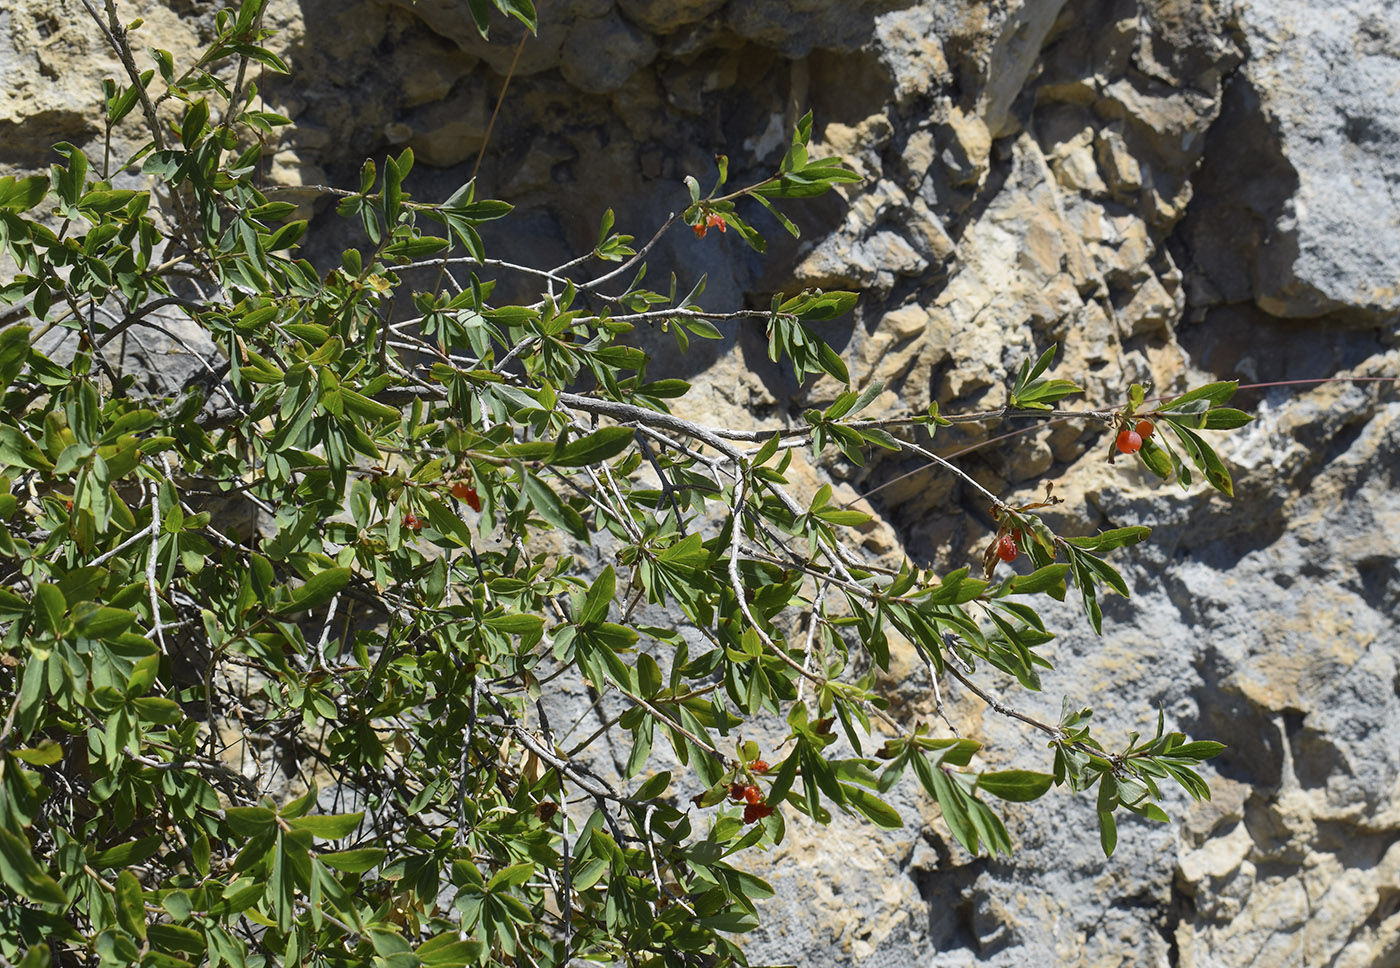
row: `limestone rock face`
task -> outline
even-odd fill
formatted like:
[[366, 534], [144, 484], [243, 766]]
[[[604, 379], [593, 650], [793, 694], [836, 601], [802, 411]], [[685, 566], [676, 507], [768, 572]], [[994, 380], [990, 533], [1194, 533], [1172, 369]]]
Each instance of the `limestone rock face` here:
[[[819, 152], [847, 158], [864, 180], [795, 210], [800, 240], [755, 210], [771, 249], [759, 260], [732, 237], [672, 232], [651, 251], [652, 278], [710, 279], [705, 298], [718, 309], [767, 304], [773, 290], [861, 288], [858, 311], [822, 330], [849, 362], [856, 384], [885, 383], [870, 413], [997, 408], [1020, 360], [1058, 342], [1057, 375], [1079, 382], [1090, 405], [1117, 406], [1134, 380], [1166, 393], [1188, 382], [1393, 378], [1400, 370], [1400, 4], [1390, 0], [594, 0], [543, 3], [538, 37], [499, 17], [485, 43], [457, 0], [273, 0], [266, 16], [295, 75], [259, 85], [268, 107], [294, 119], [269, 146], [271, 184], [351, 186], [363, 158], [413, 147], [415, 198], [443, 198], [479, 170], [478, 194], [508, 198], [518, 211], [486, 238], [493, 255], [556, 266], [591, 248], [604, 209], [642, 240], [685, 202], [684, 175], [712, 179], [716, 152], [730, 156], [731, 184], [766, 175], [781, 157], [794, 122], [812, 109]], [[978, 423], [938, 432], [940, 453], [987, 444], [957, 460], [988, 489], [1028, 500], [1054, 478], [1065, 532], [1147, 523], [1154, 539], [1122, 558], [1134, 598], [1105, 601], [1105, 637], [1093, 637], [1071, 607], [1046, 615], [1060, 631], [1042, 693], [1011, 692], [1016, 707], [1053, 721], [1063, 696], [1093, 704], [1106, 739], [1152, 729], [1159, 705], [1172, 727], [1231, 746], [1211, 767], [1212, 801], [1172, 803], [1173, 826], [1125, 822], [1114, 857], [1101, 856], [1091, 800], [1060, 794], [1007, 811], [1018, 853], [1008, 861], [967, 857], [928, 803], [901, 786], [893, 795], [909, 825], [887, 834], [849, 820], [816, 829], [796, 817], [761, 871], [779, 891], [747, 946], [754, 963], [1121, 966], [1388, 965], [1400, 960], [1400, 620], [1400, 406], [1391, 383], [1375, 380], [1242, 389], [1237, 402], [1258, 418], [1221, 447], [1236, 476], [1236, 501], [1167, 489], [1143, 473], [1102, 463], [1106, 442], [1097, 426], [1065, 420], [992, 444], [1008, 427]], [[39, 170], [58, 139], [101, 156], [100, 80], [120, 70], [77, 3], [15, 0], [0, 10], [0, 169]], [[988, 539], [985, 499], [914, 460], [879, 455], [863, 470], [826, 458], [793, 464], [795, 478], [868, 505], [880, 518], [864, 537], [871, 554], [954, 567], [972, 563]], [[640, 333], [657, 375], [683, 375], [696, 385], [686, 415], [719, 423], [787, 423], [840, 392], [829, 380], [800, 388], [767, 360], [761, 334], [736, 326], [680, 358], [666, 334]], [[945, 683], [948, 716], [965, 734], [987, 739], [986, 766], [1047, 768], [1043, 742]], [[184, 58], [211, 34], [212, 4], [132, 0], [121, 8], [146, 19], [139, 40]], [[911, 648], [897, 649], [885, 681], [893, 703], [934, 720], [932, 684]], [[336, 233], [308, 258], [340, 258]], [[140, 145], [118, 130], [113, 154]]]

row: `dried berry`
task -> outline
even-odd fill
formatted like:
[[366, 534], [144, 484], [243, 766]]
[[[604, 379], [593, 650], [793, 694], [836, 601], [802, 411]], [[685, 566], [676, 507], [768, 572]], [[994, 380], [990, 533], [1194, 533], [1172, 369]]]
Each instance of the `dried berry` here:
[[750, 824], [773, 813], [773, 807], [769, 804], [760, 802], [746, 805], [743, 814], [743, 823]]

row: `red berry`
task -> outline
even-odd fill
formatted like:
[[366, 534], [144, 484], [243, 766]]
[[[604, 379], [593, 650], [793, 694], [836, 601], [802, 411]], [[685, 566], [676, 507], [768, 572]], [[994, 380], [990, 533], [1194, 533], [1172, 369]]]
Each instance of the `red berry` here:
[[1151, 437], [1155, 430], [1155, 425], [1150, 421], [1144, 419], [1138, 422], [1136, 429], [1136, 433], [1144, 440]]
[[738, 802], [745, 800], [746, 790], [748, 789], [745, 784], [735, 782], [729, 785], [728, 795], [731, 800]]
[[1125, 454], [1133, 454], [1140, 450], [1142, 443], [1142, 437], [1138, 432], [1125, 429], [1118, 434], [1116, 441], [1117, 450]]
[[696, 239], [702, 239], [705, 237], [707, 230], [706, 222], [700, 222], [692, 226]]
[[474, 511], [479, 512], [481, 508], [481, 499], [475, 488], [464, 482], [460, 481], [453, 485], [452, 490], [453, 496], [466, 504]]
[[716, 227], [722, 232], [727, 231], [727, 224], [723, 216], [713, 213], [706, 217], [705, 224], [710, 227]]
[[744, 789], [744, 798], [747, 803], [752, 805], [761, 802], [762, 798], [762, 794], [758, 787], [750, 785]]
[[1001, 535], [997, 545], [997, 555], [1004, 562], [1010, 563], [1018, 557], [1019, 551], [1015, 538], [1011, 534]]
[[410, 512], [403, 517], [403, 526], [417, 533], [422, 529], [422, 521], [414, 514]]
[[743, 823], [748, 824], [753, 823], [760, 819], [771, 815], [773, 811], [773, 807], [768, 804], [759, 802], [746, 805], [743, 814]]
[[770, 768], [769, 764], [765, 761], [761, 759], [757, 759], [751, 765], [751, 769], [756, 773], [766, 773]]

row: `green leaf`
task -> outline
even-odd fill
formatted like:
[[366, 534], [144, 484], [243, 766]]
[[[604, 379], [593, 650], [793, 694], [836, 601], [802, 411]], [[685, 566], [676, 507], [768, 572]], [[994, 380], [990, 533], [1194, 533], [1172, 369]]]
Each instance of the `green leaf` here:
[[388, 852], [383, 848], [362, 848], [347, 851], [323, 853], [317, 855], [318, 860], [331, 868], [348, 873], [362, 873], [380, 865]]
[[201, 99], [189, 108], [182, 123], [180, 135], [181, 142], [186, 149], [193, 149], [203, 132], [204, 127], [209, 117], [209, 107], [207, 99]]
[[347, 585], [352, 575], [351, 569], [340, 567], [327, 569], [313, 576], [294, 592], [292, 601], [277, 608], [274, 614], [283, 615], [313, 609], [329, 601]]
[[1229, 473], [1214, 450], [1202, 437], [1173, 419], [1165, 421], [1181, 442], [1185, 451], [1195, 465], [1200, 468], [1210, 484], [1227, 496], [1233, 496], [1233, 484]]
[[592, 625], [606, 620], [615, 592], [615, 576], [612, 566], [607, 565], [588, 589], [580, 613], [575, 617], [578, 625]]
[[1071, 566], [1064, 563], [1052, 563], [1024, 576], [1018, 575], [1011, 580], [1010, 587], [1012, 592], [1020, 594], [1030, 594], [1039, 593], [1063, 586]]
[[503, 868], [490, 878], [486, 885], [486, 891], [490, 893], [500, 891], [509, 887], [517, 887], [527, 882], [535, 874], [536, 866], [533, 862], [524, 862]]
[[848, 804], [877, 826], [887, 829], [899, 829], [903, 827], [903, 821], [898, 811], [870, 791], [862, 787], [850, 784], [843, 784], [842, 788]]
[[563, 502], [554, 490], [533, 474], [526, 471], [523, 480], [523, 488], [535, 512], [546, 521], [582, 541], [588, 540], [588, 531], [583, 519], [574, 509]]
[[977, 787], [1002, 799], [1013, 802], [1029, 802], [1037, 799], [1049, 790], [1055, 778], [1050, 774], [1020, 770], [1013, 770], [991, 773], [984, 773], [978, 778]]
[[1100, 811], [1098, 815], [1101, 844], [1106, 857], [1111, 857], [1116, 847], [1117, 839], [1117, 829], [1115, 817], [1112, 811]]
[[23, 369], [30, 356], [29, 343], [30, 327], [16, 325], [0, 330], [0, 394], [1, 396]]
[[141, 863], [161, 849], [164, 840], [158, 835], [150, 835], [97, 853], [92, 862], [97, 869], [109, 868], [122, 868]]
[[1198, 760], [1204, 760], [1217, 756], [1227, 748], [1225, 744], [1212, 741], [1197, 741], [1172, 748], [1167, 751], [1167, 755]]
[[401, 416], [400, 411], [390, 406], [380, 403], [353, 390], [346, 386], [342, 385], [339, 390], [345, 409], [360, 416], [379, 422], [392, 421], [398, 421]]
[[253, 838], [270, 832], [276, 828], [277, 818], [275, 812], [265, 807], [230, 807], [225, 810], [225, 817], [231, 829], [240, 837]]
[[33, 208], [41, 202], [47, 193], [50, 184], [49, 177], [45, 175], [34, 175], [18, 179], [13, 176], [0, 177], [0, 209], [18, 213]]
[[341, 839], [353, 833], [363, 820], [363, 812], [341, 815], [311, 815], [290, 819], [285, 822], [294, 830], [303, 830], [308, 831], [319, 839], [332, 840]]
[[1238, 381], [1224, 381], [1209, 384], [1192, 390], [1168, 401], [1161, 405], [1160, 411], [1165, 412], [1181, 409], [1182, 405], [1199, 400], [1204, 400], [1215, 406], [1223, 405], [1233, 396], [1238, 387]]
[[1234, 429], [1253, 421], [1254, 417], [1246, 412], [1230, 408], [1216, 408], [1206, 412], [1203, 429], [1212, 430], [1225, 430]]
[[670, 784], [672, 774], [668, 771], [662, 771], [647, 780], [639, 787], [634, 795], [635, 799], [644, 801], [656, 799], [662, 795]]
[[68, 898], [61, 888], [37, 863], [27, 841], [4, 827], [0, 826], [0, 880], [21, 896], [37, 902], [67, 905]]
[[827, 321], [841, 317], [852, 310], [859, 298], [859, 293], [845, 291], [811, 293], [805, 292], [787, 300], [778, 306], [778, 312], [791, 314], [804, 321]]
[[33, 602], [34, 617], [40, 631], [51, 636], [59, 635], [63, 628], [66, 605], [64, 597], [58, 586], [41, 582], [36, 589]]
[[63, 749], [60, 744], [52, 740], [44, 740], [38, 747], [29, 749], [14, 749], [9, 751], [11, 755], [22, 761], [32, 765], [45, 766], [51, 766], [61, 761], [63, 756]]
[[83, 637], [94, 639], [112, 639], [126, 631], [139, 618], [135, 613], [127, 610], [94, 605], [89, 602], [82, 602], [74, 611], [74, 622], [76, 631]]
[[171, 890], [161, 900], [161, 906], [177, 921], [185, 921], [189, 919], [194, 910], [190, 895], [182, 890]]
[[569, 442], [561, 447], [557, 446], [548, 463], [558, 466], [585, 466], [601, 462], [622, 453], [635, 439], [635, 431], [624, 427], [604, 427], [581, 438]]
[[115, 895], [117, 921], [123, 929], [140, 940], [146, 940], [146, 921], [141, 886], [135, 875], [128, 870], [122, 870], [117, 877]]
[[1151, 438], [1144, 438], [1139, 455], [1150, 471], [1160, 479], [1165, 480], [1169, 478], [1172, 472], [1172, 465], [1169, 454]]
[[1151, 534], [1150, 527], [1134, 526], [1109, 530], [1093, 536], [1067, 538], [1067, 542], [1080, 549], [1096, 552], [1107, 551], [1136, 544], [1146, 539]]

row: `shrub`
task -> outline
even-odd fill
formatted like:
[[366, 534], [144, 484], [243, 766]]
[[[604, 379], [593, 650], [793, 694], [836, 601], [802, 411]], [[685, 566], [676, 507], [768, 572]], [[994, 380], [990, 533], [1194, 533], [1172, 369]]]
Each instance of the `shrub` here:
[[[258, 109], [246, 65], [285, 70], [258, 29], [259, 0], [219, 14], [214, 45], [183, 74], [162, 51], [143, 72], [112, 5], [103, 24], [129, 75], [106, 86], [107, 131], [143, 118], [149, 141], [121, 169], [140, 166], [152, 188], [120, 188], [70, 143], [47, 175], [0, 180], [0, 242], [13, 265], [0, 337], [0, 685], [6, 696], [0, 753], [0, 956], [18, 963], [185, 964], [564, 965], [577, 958], [645, 965], [745, 963], [732, 936], [754, 927], [766, 884], [737, 865], [747, 851], [780, 842], [792, 810], [828, 823], [833, 807], [890, 828], [903, 822], [881, 796], [907, 773], [940, 804], [949, 831], [968, 851], [1011, 851], [1007, 830], [986, 797], [1029, 802], [1055, 785], [1094, 788], [1104, 850], [1113, 852], [1119, 808], [1162, 821], [1161, 780], [1209, 795], [1194, 767], [1223, 748], [1165, 730], [1112, 753], [1092, 737], [1086, 707], [1048, 724], [1010, 709], [986, 682], [995, 669], [1036, 690], [1050, 634], [1030, 602], [1075, 591], [1094, 630], [1102, 629], [1098, 591], [1130, 592], [1105, 555], [1148, 536], [1143, 526], [1078, 537], [1054, 534], [1033, 504], [1009, 505], [929, 449], [931, 435], [954, 420], [1028, 415], [1102, 422], [1110, 456], [1115, 433], [1148, 418], [1158, 430], [1131, 459], [1187, 486], [1195, 470], [1228, 495], [1230, 477], [1200, 431], [1239, 426], [1224, 382], [1153, 402], [1138, 385], [1111, 411], [1052, 410], [1078, 387], [1046, 376], [1055, 348], [1021, 367], [1004, 411], [973, 415], [868, 413], [882, 387], [848, 388], [782, 430], [705, 426], [671, 412], [687, 383], [647, 377], [648, 357], [626, 339], [641, 324], [689, 341], [720, 338], [716, 320], [752, 318], [799, 377], [850, 378], [818, 329], [856, 304], [856, 293], [806, 291], [739, 313], [703, 309], [703, 279], [645, 289], [645, 253], [605, 215], [593, 251], [551, 270], [489, 259], [478, 228], [512, 210], [465, 185], [440, 203], [411, 196], [412, 152], [365, 164], [356, 191], [325, 190], [365, 236], [330, 266], [293, 258], [309, 224], [257, 180], [263, 135], [287, 120]], [[981, 574], [878, 567], [849, 536], [868, 516], [837, 504], [828, 485], [800, 497], [785, 476], [795, 447], [833, 447], [858, 464], [871, 448], [919, 453], [984, 496], [998, 524]], [[1047, 736], [1051, 769], [982, 772], [971, 766], [980, 744], [894, 717], [871, 684], [898, 631], [933, 670]], [[760, 208], [797, 233], [776, 207], [857, 178], [840, 162], [809, 157], [810, 115], [772, 177], [732, 191], [724, 158], [708, 195], [692, 177], [688, 208], [657, 229], [727, 232], [763, 250], [751, 218]], [[152, 398], [124, 368], [114, 340], [168, 326], [168, 313], [215, 348], [178, 394]], [[571, 678], [623, 711], [573, 745], [550, 724], [550, 692]], [[493, 299], [495, 279], [510, 273], [546, 290], [532, 303]], [[790, 730], [780, 748], [762, 750], [743, 733], [776, 718]], [[70, 358], [40, 351], [55, 332], [77, 334]], [[606, 741], [631, 747], [619, 771], [600, 752]], [[575, 553], [593, 548], [605, 563], [588, 571]], [[494, 1], [529, 22], [524, 0]], [[274, 788], [279, 763], [300, 785]], [[1027, 574], [994, 569], [1024, 556]]]

